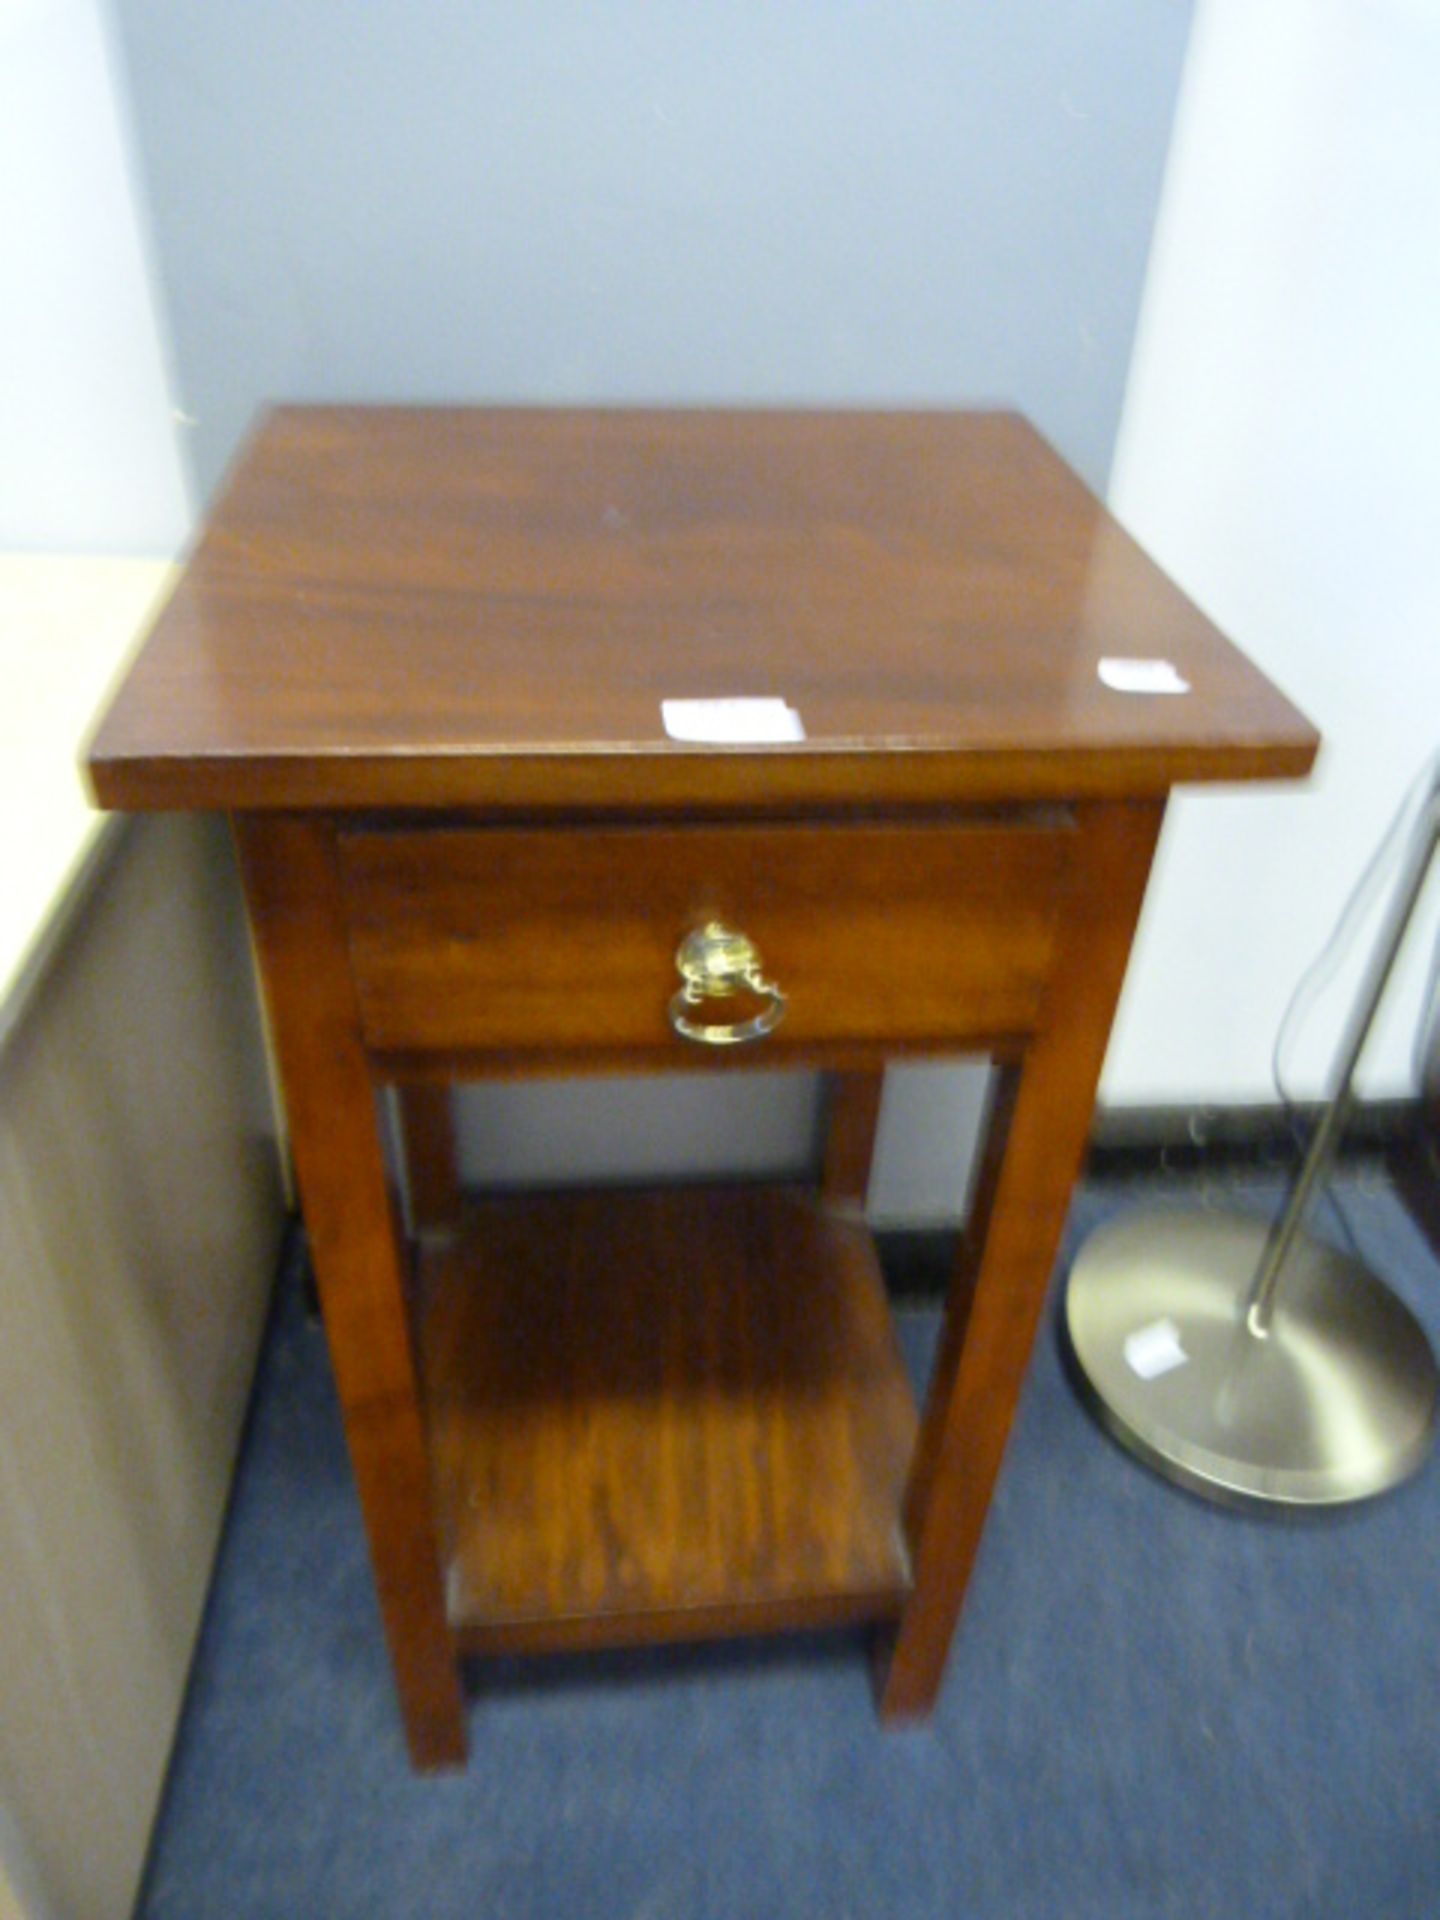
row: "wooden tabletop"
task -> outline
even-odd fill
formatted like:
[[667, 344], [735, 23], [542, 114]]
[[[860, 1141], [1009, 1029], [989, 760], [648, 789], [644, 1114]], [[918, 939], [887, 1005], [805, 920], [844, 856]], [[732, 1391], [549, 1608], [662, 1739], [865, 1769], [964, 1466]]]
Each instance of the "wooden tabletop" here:
[[[182, 579], [95, 737], [89, 771], [100, 803], [118, 808], [435, 806], [492, 809], [814, 808], [1159, 794], [1175, 783], [1303, 774], [1317, 749], [1315, 731], [1176, 589], [1026, 423], [1007, 413], [284, 408], [264, 417], [245, 446]], [[804, 740], [757, 746], [683, 744], [666, 736], [663, 699], [778, 698], [799, 714]], [[1098, 676], [1102, 657], [1168, 661], [1191, 688], [1177, 695], [1112, 691]]]

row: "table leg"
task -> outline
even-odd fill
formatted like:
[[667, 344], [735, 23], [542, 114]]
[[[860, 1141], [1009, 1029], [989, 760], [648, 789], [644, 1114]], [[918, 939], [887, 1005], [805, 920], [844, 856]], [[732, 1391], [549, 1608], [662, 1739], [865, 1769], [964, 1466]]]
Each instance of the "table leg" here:
[[460, 1190], [457, 1169], [452, 1089], [447, 1085], [414, 1082], [400, 1086], [397, 1092], [411, 1223], [415, 1232], [446, 1231], [457, 1226], [460, 1209]]
[[826, 1090], [825, 1126], [826, 1136], [821, 1184], [824, 1197], [832, 1203], [865, 1207], [883, 1090], [884, 1070], [870, 1072], [833, 1073]]
[[349, 967], [332, 834], [327, 824], [293, 816], [243, 815], [235, 821], [249, 907], [270, 1009], [289, 1115], [298, 1180], [325, 1322], [410, 1751], [417, 1767], [463, 1763], [466, 1753], [462, 1691], [445, 1608], [426, 1445], [404, 1294], [404, 1254], [383, 1157], [375, 1092], [363, 1046]]
[[1001, 1138], [982, 1164], [975, 1232], [962, 1256], [932, 1383], [908, 1491], [906, 1516], [915, 1583], [881, 1675], [880, 1708], [886, 1720], [925, 1716], [933, 1705], [1000, 1465], [1089, 1132], [1095, 1093], [1164, 808], [1158, 803], [1110, 803], [1083, 808], [1042, 1018], [1018, 1071], [998, 1085]]

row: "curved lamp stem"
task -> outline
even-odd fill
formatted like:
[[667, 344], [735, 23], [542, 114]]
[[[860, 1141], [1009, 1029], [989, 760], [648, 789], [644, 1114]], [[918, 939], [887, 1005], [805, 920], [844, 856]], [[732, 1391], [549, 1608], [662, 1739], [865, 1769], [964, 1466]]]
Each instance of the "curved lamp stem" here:
[[1411, 837], [1408, 862], [1376, 945], [1343, 1042], [1338, 1087], [1316, 1131], [1285, 1208], [1268, 1239], [1244, 1304], [1244, 1321], [1250, 1333], [1257, 1338], [1267, 1337], [1273, 1315], [1275, 1296], [1282, 1270], [1315, 1188], [1329, 1168], [1353, 1100], [1354, 1075], [1403, 944], [1405, 934], [1421, 895], [1440, 834], [1440, 792], [1432, 793]]

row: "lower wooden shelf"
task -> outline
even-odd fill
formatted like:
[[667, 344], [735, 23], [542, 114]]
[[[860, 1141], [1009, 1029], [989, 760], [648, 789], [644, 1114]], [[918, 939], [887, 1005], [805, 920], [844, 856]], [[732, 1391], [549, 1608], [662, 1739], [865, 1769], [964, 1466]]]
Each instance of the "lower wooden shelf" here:
[[813, 1195], [784, 1189], [708, 1188], [632, 1193], [583, 1193], [486, 1201], [471, 1207], [456, 1241], [426, 1254], [422, 1269], [420, 1350], [450, 1611], [459, 1646], [469, 1652], [535, 1651], [765, 1631], [894, 1617], [910, 1586], [899, 1512], [918, 1423], [868, 1234], [860, 1222], [828, 1212]]

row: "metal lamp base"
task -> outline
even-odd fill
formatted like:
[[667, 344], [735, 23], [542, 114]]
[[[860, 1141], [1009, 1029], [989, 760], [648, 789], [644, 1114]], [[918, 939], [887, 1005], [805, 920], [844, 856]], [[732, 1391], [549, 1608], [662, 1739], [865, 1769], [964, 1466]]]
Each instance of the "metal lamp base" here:
[[1271, 1233], [1266, 1223], [1218, 1214], [1154, 1210], [1131, 1214], [1097, 1231], [1084, 1246], [1070, 1276], [1066, 1301], [1067, 1332], [1083, 1383], [1099, 1417], [1124, 1445], [1171, 1480], [1222, 1503], [1324, 1507], [1362, 1500], [1403, 1482], [1425, 1459], [1437, 1418], [1437, 1367], [1428, 1340], [1410, 1311], [1359, 1262], [1299, 1233], [1291, 1244], [1270, 1328], [1260, 1336], [1247, 1326], [1246, 1301]]

